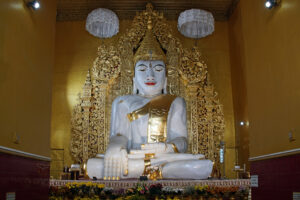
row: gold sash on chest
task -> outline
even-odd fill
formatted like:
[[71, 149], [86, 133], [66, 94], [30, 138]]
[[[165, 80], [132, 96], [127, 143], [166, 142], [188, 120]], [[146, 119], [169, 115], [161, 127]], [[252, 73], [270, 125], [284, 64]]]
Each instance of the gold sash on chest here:
[[161, 95], [154, 98], [152, 100], [142, 107], [128, 114], [127, 116], [130, 121], [131, 122], [145, 115], [149, 114], [147, 136], [148, 143], [163, 142], [165, 142], [167, 138], [167, 124], [168, 114], [170, 107], [176, 96], [167, 94], [165, 95]]

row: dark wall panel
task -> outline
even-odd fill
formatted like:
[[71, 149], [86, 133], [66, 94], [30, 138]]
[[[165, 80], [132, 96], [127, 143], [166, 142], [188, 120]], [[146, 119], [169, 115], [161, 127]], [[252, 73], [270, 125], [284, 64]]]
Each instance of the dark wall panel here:
[[4, 153], [0, 153], [0, 200], [6, 199], [6, 192], [16, 192], [16, 200], [44, 200], [48, 199], [49, 185], [49, 180], [50, 162], [33, 159]]
[[252, 199], [255, 200], [293, 200], [293, 192], [300, 192], [300, 154], [294, 155], [276, 158], [258, 161], [251, 162], [251, 175], [258, 175], [258, 183], [259, 187], [252, 187]]

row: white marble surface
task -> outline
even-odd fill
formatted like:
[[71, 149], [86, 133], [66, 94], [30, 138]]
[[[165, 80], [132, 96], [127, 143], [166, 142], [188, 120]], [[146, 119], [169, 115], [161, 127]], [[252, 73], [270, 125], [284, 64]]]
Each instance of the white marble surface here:
[[93, 179], [93, 177], [96, 177], [97, 179], [101, 179], [103, 178], [104, 166], [104, 160], [103, 158], [99, 158], [95, 157], [97, 158], [92, 158], [88, 160], [87, 165], [87, 173], [90, 178]]
[[[204, 157], [203, 155], [199, 154], [194, 155], [192, 154], [181, 154], [172, 153], [168, 154], [160, 154], [155, 157], [151, 159], [151, 166], [159, 166], [165, 164], [162, 171], [163, 178], [188, 179], [207, 179], [210, 175], [212, 170], [213, 164], [210, 160], [198, 160]], [[144, 168], [144, 157], [139, 157], [140, 155], [135, 154], [128, 158], [128, 175], [121, 175], [120, 178], [123, 179], [139, 178], [143, 174]], [[88, 176], [92, 179], [94, 176], [98, 179], [103, 179], [104, 173], [104, 158], [93, 158], [88, 160], [87, 166], [87, 170]]]
[[163, 168], [162, 173], [164, 178], [169, 179], [167, 178], [182, 179], [207, 179], [210, 175], [212, 171], [213, 163], [209, 160], [180, 160], [178, 161], [170, 162], [166, 164]]

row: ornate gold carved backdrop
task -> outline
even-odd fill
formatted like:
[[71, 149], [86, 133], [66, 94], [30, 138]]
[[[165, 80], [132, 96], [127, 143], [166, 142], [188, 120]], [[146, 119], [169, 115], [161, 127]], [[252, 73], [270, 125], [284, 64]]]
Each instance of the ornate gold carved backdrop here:
[[189, 141], [189, 153], [203, 153], [207, 158], [214, 161], [216, 169], [220, 169], [219, 160], [219, 146], [224, 134], [224, 119], [223, 110], [209, 77], [206, 64], [202, 60], [200, 51], [195, 47], [191, 49], [184, 49], [178, 38], [174, 37], [168, 24], [162, 13], [155, 11], [150, 3], [148, 4], [145, 11], [138, 13], [134, 19], [131, 26], [119, 40], [115, 46], [109, 46], [101, 45], [98, 49], [98, 55], [94, 62], [93, 66], [87, 75], [82, 94], [79, 95], [78, 103], [74, 108], [71, 121], [72, 134], [71, 143], [71, 152], [75, 160], [80, 163], [85, 163], [87, 159], [93, 157], [98, 153], [104, 153], [106, 149], [109, 137], [111, 103], [116, 96], [131, 94], [132, 90], [133, 66], [133, 51], [138, 47], [146, 32], [148, 19], [151, 18], [153, 26], [153, 31], [162, 48], [167, 51], [168, 93], [183, 97], [186, 101], [187, 105], [187, 110]]

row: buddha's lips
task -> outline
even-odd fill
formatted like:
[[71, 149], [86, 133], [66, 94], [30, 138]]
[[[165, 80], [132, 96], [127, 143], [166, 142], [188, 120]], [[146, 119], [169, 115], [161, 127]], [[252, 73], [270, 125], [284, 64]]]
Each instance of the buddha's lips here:
[[153, 86], [157, 83], [153, 82], [146, 82], [145, 84], [151, 86]]

